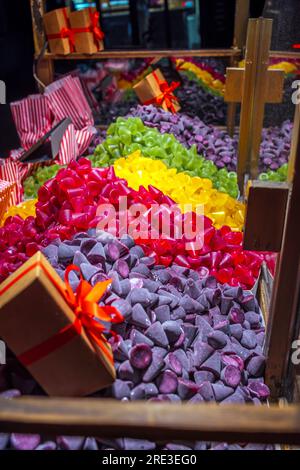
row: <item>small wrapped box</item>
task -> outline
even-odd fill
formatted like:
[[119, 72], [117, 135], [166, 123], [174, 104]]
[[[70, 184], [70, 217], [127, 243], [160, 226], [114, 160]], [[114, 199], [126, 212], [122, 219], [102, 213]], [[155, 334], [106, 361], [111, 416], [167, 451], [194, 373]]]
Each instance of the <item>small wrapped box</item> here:
[[73, 34], [70, 27], [69, 17], [70, 13], [70, 8], [66, 8], [68, 7], [54, 10], [44, 14], [43, 18], [45, 30], [49, 44], [50, 52], [55, 54], [59, 54], [66, 55], [74, 51], [74, 39]]
[[6, 181], [4, 181], [0, 179], [0, 222], [9, 205], [12, 192], [15, 186], [15, 183]]
[[133, 88], [142, 104], [148, 105], [149, 104], [153, 104], [162, 107], [166, 111], [170, 111], [174, 113], [180, 110], [180, 106], [177, 99], [173, 93], [174, 90], [179, 86], [179, 82], [173, 82], [169, 85], [165, 79], [162, 73], [158, 68], [135, 85]]
[[[103, 335], [103, 331], [107, 328], [107, 324], [120, 322], [123, 318], [114, 307], [99, 307], [99, 298], [95, 298], [103, 295], [110, 281], [105, 281], [92, 287], [85, 281], [81, 280], [81, 290], [74, 294], [67, 281], [63, 282], [41, 252], [38, 252], [0, 285], [0, 326], [1, 338], [47, 393], [53, 396], [82, 396], [90, 394], [112, 384], [115, 379], [115, 371], [111, 347]], [[70, 269], [77, 269], [74, 265]]]
[[99, 14], [95, 7], [90, 7], [85, 9], [73, 12], [70, 13], [70, 22], [72, 30], [74, 34], [75, 48], [76, 52], [81, 53], [92, 54], [96, 52], [104, 49], [103, 41], [104, 37], [104, 34], [101, 29], [99, 23]]

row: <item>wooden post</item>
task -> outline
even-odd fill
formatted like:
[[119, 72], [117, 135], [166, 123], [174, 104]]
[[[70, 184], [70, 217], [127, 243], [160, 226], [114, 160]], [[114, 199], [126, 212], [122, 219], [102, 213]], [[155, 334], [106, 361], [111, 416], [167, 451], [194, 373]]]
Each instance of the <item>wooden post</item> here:
[[298, 332], [296, 331], [296, 316], [299, 303], [300, 285], [300, 222], [299, 211], [300, 189], [300, 130], [298, 125], [297, 133], [298, 132], [293, 182], [287, 211], [282, 244], [281, 251], [278, 257], [276, 272], [270, 307], [269, 319], [266, 338], [265, 351], [267, 356], [266, 377], [266, 381], [271, 390], [272, 398], [276, 398], [288, 392], [288, 371], [291, 364], [292, 341], [298, 338]]
[[268, 19], [261, 18], [257, 19], [250, 19], [248, 23], [245, 63], [245, 68], [228, 68], [226, 75], [225, 101], [234, 102], [241, 102], [240, 132], [238, 154], [238, 182], [241, 194], [243, 195], [245, 174], [249, 174], [252, 179], [256, 179], [258, 172], [258, 162], [262, 128], [263, 126], [264, 106], [266, 102], [276, 103], [281, 102], [284, 76], [284, 72], [280, 70], [273, 70], [268, 71], [268, 61], [272, 27], [272, 20]]
[[235, 12], [234, 33], [233, 43], [233, 47], [243, 50], [246, 43], [247, 31], [247, 27], [249, 15], [250, 0], [236, 0]]
[[288, 172], [287, 179], [289, 183], [292, 183], [294, 175], [294, 169], [297, 149], [300, 124], [300, 103], [295, 105], [295, 111], [293, 125], [292, 138], [290, 154], [288, 164]]
[[45, 6], [46, 0], [29, 0], [30, 4], [32, 20], [32, 25], [34, 42], [35, 54], [37, 56], [39, 55], [43, 47], [45, 41], [45, 37], [43, 25], [43, 15], [45, 11]]

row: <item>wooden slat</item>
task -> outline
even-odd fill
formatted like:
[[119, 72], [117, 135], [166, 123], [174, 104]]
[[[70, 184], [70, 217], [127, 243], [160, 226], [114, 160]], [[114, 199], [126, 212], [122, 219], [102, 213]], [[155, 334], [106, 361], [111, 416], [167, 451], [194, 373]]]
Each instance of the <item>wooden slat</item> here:
[[290, 362], [292, 340], [298, 337], [299, 332], [295, 331], [296, 327], [296, 323], [297, 309], [299, 304], [300, 282], [300, 272], [299, 268], [300, 264], [300, 224], [299, 211], [300, 189], [300, 128], [298, 128], [298, 138], [295, 162], [293, 184], [289, 201], [286, 218], [281, 252], [278, 259], [271, 302], [268, 326], [266, 338], [266, 352], [267, 356], [266, 377], [267, 382], [271, 389], [272, 397], [277, 398], [289, 392], [288, 371], [292, 365]]
[[300, 125], [300, 103], [299, 103], [295, 105], [295, 108], [293, 126], [292, 137], [290, 153], [288, 164], [288, 168], [287, 181], [290, 183], [292, 183], [294, 175], [294, 171], [296, 155], [297, 150], [299, 133]]
[[166, 50], [138, 50], [140, 49], [132, 50], [105, 50], [89, 55], [90, 54], [73, 53], [66, 55], [59, 55], [50, 53], [46, 53], [44, 57], [50, 60], [94, 60], [114, 58], [118, 58], [122, 59], [127, 58], [140, 58], [163, 57], [228, 57], [237, 56], [242, 52], [238, 49], [231, 48], [233, 49], [208, 49], [186, 50], [164, 49]]
[[249, 16], [249, 8], [250, 0], [236, 0], [235, 12], [234, 33], [234, 38], [233, 42], [234, 47], [238, 47], [242, 50], [246, 43], [247, 29], [247, 25]]
[[243, 248], [247, 250], [279, 252], [281, 248], [283, 231], [284, 227], [287, 203], [289, 192], [289, 188], [288, 183], [256, 180], [250, 182], [247, 197], [245, 226], [244, 229]]
[[299, 59], [300, 61], [300, 53], [295, 51], [270, 51], [270, 57], [276, 58]]
[[37, 56], [41, 52], [45, 39], [43, 27], [43, 23], [42, 18], [45, 11], [45, 6], [46, 0], [29, 0], [31, 12], [32, 20], [32, 26], [34, 43], [35, 53]]
[[89, 399], [61, 399], [33, 397], [28, 398], [24, 397], [16, 400], [0, 399], [0, 426], [1, 432], [11, 431], [28, 433], [33, 432], [52, 434], [84, 435], [108, 437], [118, 437], [123, 436], [167, 441], [172, 439], [225, 441], [232, 442], [291, 443], [296, 444], [300, 443], [300, 406], [292, 405], [285, 408], [263, 406], [243, 405], [192, 404], [131, 402], [121, 402], [113, 400]]

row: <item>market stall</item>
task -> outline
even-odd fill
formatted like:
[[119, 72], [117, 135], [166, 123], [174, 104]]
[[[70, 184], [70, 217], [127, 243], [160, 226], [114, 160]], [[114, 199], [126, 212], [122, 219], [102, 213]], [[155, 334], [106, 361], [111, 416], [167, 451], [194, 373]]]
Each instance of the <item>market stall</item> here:
[[[236, 47], [225, 50], [161, 51], [135, 75], [132, 85], [142, 103], [104, 129], [96, 128], [88, 91], [77, 74], [69, 74], [53, 81], [54, 61], [87, 59], [86, 53], [73, 52], [63, 55], [43, 50], [37, 15], [42, 13], [42, 2], [33, 2], [35, 43], [38, 57], [38, 78], [43, 91], [10, 105], [22, 147], [0, 161], [0, 178], [6, 181], [0, 224], [0, 336], [8, 346], [6, 366], [0, 366], [0, 447], [22, 450], [196, 450], [273, 450], [281, 444], [300, 444], [297, 370], [291, 359], [293, 341], [298, 339], [299, 259], [297, 206], [300, 195], [300, 152], [298, 108], [293, 125], [284, 122], [279, 129], [263, 129], [264, 103], [279, 103], [282, 97], [284, 70], [269, 68], [269, 56], [287, 57], [283, 52], [269, 52], [272, 22], [265, 19], [249, 20], [245, 64], [235, 68], [242, 51]], [[229, 101], [227, 127], [232, 133], [236, 102], [241, 102], [239, 135], [230, 136], [224, 129], [185, 114], [178, 90], [181, 84], [165, 76], [160, 58], [171, 57], [177, 73], [194, 73], [206, 86]], [[117, 68], [115, 59], [153, 58], [153, 50], [118, 51], [100, 50], [87, 57], [111, 61], [106, 70]], [[188, 60], [189, 55], [196, 57], [229, 57], [226, 77], [206, 63]], [[48, 31], [48, 41], [69, 41], [58, 32]], [[86, 25], [73, 24], [76, 34], [93, 34]], [[118, 73], [117, 86], [126, 84], [126, 76]], [[103, 38], [93, 22], [98, 47]], [[66, 22], [65, 12], [59, 18]]]

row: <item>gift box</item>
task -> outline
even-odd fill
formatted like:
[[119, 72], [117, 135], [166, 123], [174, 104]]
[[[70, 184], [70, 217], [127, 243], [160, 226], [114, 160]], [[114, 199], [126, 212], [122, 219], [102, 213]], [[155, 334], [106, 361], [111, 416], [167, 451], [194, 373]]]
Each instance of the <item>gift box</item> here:
[[70, 13], [70, 22], [72, 30], [74, 34], [75, 50], [80, 53], [92, 54], [96, 52], [104, 49], [103, 41], [104, 35], [99, 25], [99, 14], [94, 7], [84, 9]]
[[70, 8], [61, 8], [49, 12], [44, 14], [43, 18], [45, 30], [49, 44], [50, 52], [56, 54], [60, 54], [65, 55], [74, 52], [74, 36], [72, 31], [70, 27], [69, 17], [70, 13]]
[[[2, 339], [47, 393], [53, 396], [82, 396], [90, 394], [111, 384], [115, 379], [115, 372], [111, 347], [103, 334], [111, 323], [118, 323], [124, 319], [114, 307], [99, 307], [99, 301], [110, 281], [99, 282], [93, 287], [81, 279], [78, 289], [74, 294], [66, 277], [65, 284], [40, 251], [39, 251], [0, 285], [0, 330]], [[72, 265], [66, 270], [69, 276], [69, 270], [79, 269]]]
[[166, 111], [176, 112], [180, 110], [180, 106], [177, 99], [173, 93], [174, 90], [179, 86], [179, 82], [173, 82], [169, 85], [165, 79], [162, 73], [159, 69], [157, 69], [149, 74], [135, 85], [133, 87], [141, 103], [146, 105], [150, 104], [154, 104], [162, 107]]
[[9, 205], [10, 199], [15, 183], [0, 180], [0, 222]]

